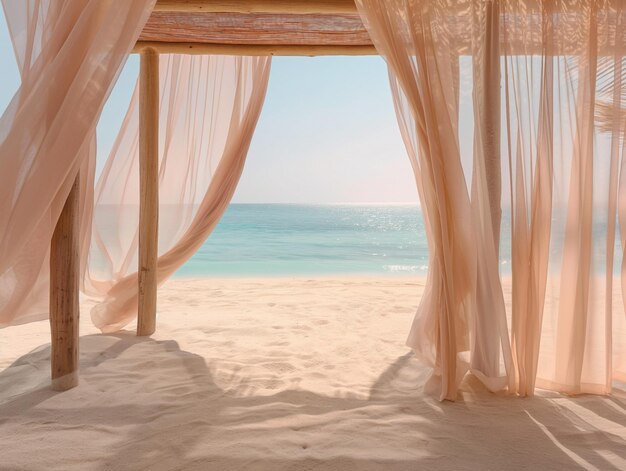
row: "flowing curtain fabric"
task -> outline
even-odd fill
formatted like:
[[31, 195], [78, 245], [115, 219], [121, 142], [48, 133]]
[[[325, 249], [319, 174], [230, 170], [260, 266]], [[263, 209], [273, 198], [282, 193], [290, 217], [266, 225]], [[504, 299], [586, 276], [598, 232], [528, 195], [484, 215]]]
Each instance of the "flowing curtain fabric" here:
[[[536, 386], [569, 393], [609, 393], [613, 379], [626, 379], [625, 318], [616, 260], [623, 254], [616, 247], [617, 216], [623, 245], [626, 238], [626, 176], [621, 171], [626, 120], [623, 83], [623, 55], [626, 50], [626, 5], [618, 0], [561, 1], [557, 0], [392, 0], [387, 2], [356, 0], [359, 11], [378, 51], [387, 61], [398, 120], [415, 174], [430, 247], [430, 262], [426, 289], [407, 342], [434, 371], [428, 386], [442, 399], [453, 399], [463, 375], [471, 369], [491, 390], [504, 388], [522, 395], [532, 395]], [[471, 77], [471, 115], [464, 117], [460, 86], [466, 75]], [[460, 134], [473, 133], [473, 152], [460, 152]], [[502, 262], [511, 264], [511, 274], [499, 273]], [[503, 292], [501, 279], [510, 280], [512, 290]], [[626, 266], [622, 264], [621, 282], [626, 281]], [[502, 207], [508, 215], [507, 225], [502, 223]], [[467, 131], [466, 121], [473, 121], [473, 128]]]
[[[80, 223], [82, 290], [100, 301], [91, 314], [96, 325], [106, 331], [116, 330], [132, 320], [137, 303], [138, 153], [138, 97], [135, 93], [113, 149], [96, 187], [94, 208], [94, 176], [96, 164], [95, 127], [105, 101], [156, 0], [124, 2], [101, 0], [2, 0], [22, 80], [21, 86], [0, 121], [0, 326], [24, 323], [48, 317], [49, 269], [49, 242], [59, 215], [76, 176], [80, 174]], [[162, 283], [199, 248], [223, 214], [238, 181], [266, 92], [270, 62], [268, 58], [161, 56], [160, 183], [161, 218], [159, 242], [158, 280]]]
[[[159, 182], [160, 213], [157, 276], [160, 284], [170, 276], [201, 246], [217, 223], [229, 203], [241, 175], [252, 136], [262, 108], [269, 77], [270, 57], [194, 56], [161, 55], [160, 63]], [[137, 271], [139, 210], [138, 91], [136, 86], [126, 117], [96, 187], [92, 245], [89, 252], [84, 287], [85, 293], [102, 300], [92, 311], [92, 321], [104, 331], [115, 331], [132, 321], [137, 312]]]
[[[617, 262], [624, 252], [616, 243], [618, 197], [623, 202], [626, 181], [620, 182], [623, 152], [625, 91], [623, 87], [626, 7], [623, 1], [603, 0], [572, 2], [551, 0], [535, 3], [506, 1], [501, 3], [502, 95], [505, 103], [506, 141], [502, 157], [508, 161], [510, 186], [512, 269], [512, 341], [516, 356], [518, 392], [530, 396], [536, 386], [568, 393], [610, 393], [613, 380], [625, 380], [625, 314]], [[622, 205], [619, 212], [622, 219], [626, 206]], [[620, 227], [624, 231], [626, 220], [621, 220]]]
[[624, 307], [615, 263], [622, 250], [616, 250], [617, 201], [626, 189], [619, 181], [623, 151], [624, 121], [623, 57], [626, 45], [625, 29], [626, 5], [620, 1], [596, 1], [578, 2], [545, 1], [530, 7], [523, 16], [518, 2], [505, 3], [502, 27], [506, 35], [503, 39], [503, 86], [509, 118], [507, 155], [511, 168], [511, 181], [513, 272], [513, 340], [517, 354], [520, 392], [532, 395], [534, 385], [569, 393], [610, 393], [613, 379], [624, 380], [625, 352]]
[[[455, 399], [460, 381], [471, 368], [491, 390], [504, 388], [510, 382], [508, 371], [512, 366], [502, 291], [498, 276], [497, 243], [495, 239], [484, 162], [476, 160], [474, 172], [473, 201], [467, 188], [459, 144], [459, 58], [461, 44], [456, 36], [460, 28], [465, 28], [453, 2], [423, 1], [400, 1], [382, 2], [359, 0], [357, 4], [375, 46], [388, 63], [392, 90], [399, 123], [416, 178], [430, 249], [428, 280], [407, 342], [434, 371], [427, 387], [442, 399]], [[477, 143], [477, 157], [488, 144], [482, 141]]]
[[62, 207], [79, 170], [81, 174], [81, 239], [88, 239], [91, 206], [89, 196], [93, 191], [93, 170], [95, 166], [95, 128], [101, 110], [121, 68], [154, 6], [155, 0], [140, 0], [129, 2], [104, 0], [2, 0], [3, 6], [22, 79], [20, 87], [0, 119], [0, 327], [46, 318], [48, 314], [48, 256], [50, 239]]

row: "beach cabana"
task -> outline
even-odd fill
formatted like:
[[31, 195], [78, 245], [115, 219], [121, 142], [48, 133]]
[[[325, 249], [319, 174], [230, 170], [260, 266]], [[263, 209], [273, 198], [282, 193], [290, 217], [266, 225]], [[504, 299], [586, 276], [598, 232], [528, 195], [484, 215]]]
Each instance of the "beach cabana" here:
[[[137, 335], [150, 335], [156, 330], [156, 288], [198, 249], [220, 219], [237, 185], [265, 94], [272, 56], [381, 55], [387, 63], [398, 121], [418, 188], [430, 249], [428, 282], [407, 343], [433, 369], [427, 388], [442, 400], [453, 400], [463, 376], [470, 371], [490, 389], [531, 396], [536, 386], [568, 393], [610, 393], [613, 380], [626, 378], [626, 340], [616, 334], [626, 322], [613, 310], [613, 299], [621, 277], [614, 264], [617, 229], [626, 240], [626, 181], [622, 173], [625, 95], [622, 78], [626, 43], [626, 8], [622, 0], [228, 0], [141, 0], [125, 2], [95, 0], [3, 1], [23, 82], [0, 122], [0, 324], [5, 326], [51, 318], [53, 387], [62, 390], [77, 385], [79, 291], [102, 298], [91, 317], [103, 331], [116, 331], [137, 317]], [[110, 157], [94, 191], [95, 124], [127, 55], [141, 54], [139, 86]], [[499, 274], [503, 192], [511, 211], [512, 311], [507, 313]], [[94, 215], [107, 205], [121, 207], [134, 199], [139, 220], [116, 213], [118, 238], [113, 242], [104, 237]], [[462, 167], [459, 131], [468, 115], [473, 123], [472, 169]], [[180, 207], [173, 234], [158, 234], [160, 202]], [[471, 76], [471, 106], [464, 108], [459, 97]], [[49, 291], [49, 311], [40, 303]], [[103, 255], [98, 261], [90, 254], [90, 247]]]

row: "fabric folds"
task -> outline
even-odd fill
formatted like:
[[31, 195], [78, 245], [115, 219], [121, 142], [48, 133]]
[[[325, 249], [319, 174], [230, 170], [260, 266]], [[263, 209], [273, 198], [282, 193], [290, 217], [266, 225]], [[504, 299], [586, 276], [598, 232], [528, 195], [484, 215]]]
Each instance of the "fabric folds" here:
[[141, 0], [130, 2], [118, 2], [111, 0], [26, 0], [22, 1], [2, 0], [22, 79], [20, 87], [0, 119], [0, 327], [48, 318], [48, 256], [50, 239], [58, 217], [78, 171], [82, 172], [81, 238], [88, 238], [90, 214], [89, 192], [93, 192], [93, 170], [95, 166], [95, 129], [100, 112], [121, 69], [153, 7], [155, 0]]
[[[160, 61], [159, 180], [160, 209], [157, 278], [161, 284], [195, 253], [216, 225], [231, 199], [242, 172], [250, 143], [261, 111], [267, 88], [271, 59], [266, 57], [162, 55]], [[92, 321], [105, 332], [118, 330], [135, 318], [137, 310], [137, 271], [139, 214], [138, 87], [136, 88], [126, 116], [96, 188], [93, 233], [84, 285], [84, 292], [101, 301], [92, 311]]]
[[[471, 370], [491, 390], [505, 389], [523, 396], [534, 394], [535, 386], [571, 393], [610, 393], [613, 379], [623, 379], [626, 361], [624, 345], [625, 321], [622, 285], [614, 277], [620, 254], [616, 249], [617, 214], [623, 248], [626, 202], [622, 166], [625, 128], [623, 87], [626, 5], [618, 0], [586, 0], [573, 3], [565, 0], [392, 0], [388, 2], [357, 0], [358, 9], [377, 49], [387, 62], [398, 120], [415, 173], [431, 254], [427, 284], [407, 343], [434, 370], [429, 386], [440, 399], [454, 399], [464, 373]], [[467, 132], [459, 112], [459, 83], [471, 74], [474, 147], [467, 167], [467, 153], [460, 152], [459, 135]], [[511, 277], [512, 293], [503, 293], [501, 278]], [[511, 272], [500, 274], [502, 263], [510, 263]], [[510, 300], [511, 312], [505, 312], [505, 295]], [[502, 225], [503, 207], [510, 219]], [[466, 64], [459, 81], [459, 63]]]
[[[478, 139], [476, 145], [474, 202], [470, 197], [462, 164], [459, 143], [459, 55], [461, 51], [449, 18], [453, 4], [449, 2], [405, 1], [380, 2], [367, 0], [359, 0], [357, 4], [362, 17], [376, 47], [388, 64], [392, 91], [402, 134], [413, 166], [428, 237], [430, 254], [427, 285], [407, 342], [434, 371], [427, 387], [443, 399], [454, 399], [461, 380], [470, 368], [493, 390], [506, 386], [507, 376], [501, 370], [501, 360], [510, 367], [511, 359], [502, 294], [498, 276], [497, 243], [494, 239], [499, 223], [492, 220], [486, 161], [493, 161], [493, 143]], [[481, 47], [489, 47], [488, 38], [482, 38]], [[479, 258], [476, 248], [480, 245], [484, 250]]]
[[[106, 98], [152, 10], [155, 0], [128, 2], [85, 0], [30, 0], [22, 2], [2, 0], [23, 83], [0, 121], [0, 327], [48, 318], [49, 277], [48, 260], [50, 237], [76, 175], [80, 172], [80, 211], [82, 291], [100, 301], [91, 314], [95, 324], [106, 331], [118, 330], [136, 315], [137, 282], [138, 170], [138, 97], [136, 89], [126, 117], [94, 192], [96, 157], [95, 127]], [[163, 282], [198, 249], [219, 220], [231, 198], [242, 171], [247, 151], [265, 96], [271, 59], [246, 57], [161, 56], [160, 184], [161, 222], [159, 241], [158, 282]]]

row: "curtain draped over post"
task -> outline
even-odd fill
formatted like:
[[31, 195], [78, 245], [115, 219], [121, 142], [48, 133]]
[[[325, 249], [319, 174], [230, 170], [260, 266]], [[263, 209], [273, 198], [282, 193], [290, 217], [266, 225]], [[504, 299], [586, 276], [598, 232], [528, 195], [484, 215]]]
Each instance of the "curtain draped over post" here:
[[[392, 0], [387, 2], [356, 0], [358, 9], [377, 49], [387, 62], [399, 124], [414, 169], [429, 242], [430, 260], [427, 283], [407, 344], [434, 370], [429, 385], [441, 399], [454, 399], [465, 371], [471, 370], [492, 390], [505, 388], [521, 395], [532, 395], [535, 385], [568, 393], [609, 393], [613, 379], [624, 380], [626, 363], [624, 305], [620, 297], [621, 285], [613, 281], [618, 208], [623, 245], [626, 238], [626, 179], [622, 171], [626, 91], [622, 88], [625, 45], [626, 4], [618, 0]], [[474, 146], [471, 155], [460, 151], [460, 133], [469, 132], [459, 112], [460, 75], [471, 74]], [[510, 247], [511, 277], [510, 312], [506, 312], [500, 274], [500, 245]], [[501, 207], [511, 216], [507, 239], [501, 229]], [[626, 276], [626, 265], [622, 264], [622, 284]]]
[[[506, 386], [512, 364], [502, 291], [498, 276], [497, 241], [493, 236], [500, 224], [492, 220], [486, 153], [491, 143], [479, 138], [475, 144], [473, 199], [468, 194], [459, 145], [459, 56], [462, 44], [455, 38], [456, 12], [453, 2], [402, 1], [382, 2], [365, 0], [356, 2], [378, 52], [388, 61], [391, 86], [399, 123], [416, 178], [429, 244], [429, 269], [426, 287], [407, 342], [434, 371], [427, 387], [442, 399], [454, 399], [460, 382], [470, 368], [490, 389], [497, 390]], [[486, 22], [483, 12], [476, 12], [480, 22], [475, 29]], [[471, 35], [468, 42], [472, 48]]]
[[[94, 207], [94, 176], [96, 164], [95, 127], [106, 98], [152, 10], [155, 0], [124, 2], [101, 0], [30, 0], [22, 2], [2, 0], [23, 83], [0, 120], [0, 325], [15, 325], [48, 317], [49, 268], [49, 246], [52, 232], [75, 177], [80, 172], [80, 223], [82, 291], [101, 301], [92, 312], [94, 323], [104, 331], [118, 330], [136, 316], [137, 292], [137, 244], [139, 188], [138, 161], [138, 86], [114, 146], [96, 186]], [[265, 95], [271, 59], [251, 57], [163, 56], [160, 69], [160, 180], [161, 224], [159, 238], [158, 281], [163, 282], [201, 246], [227, 207], [240, 176]]]
[[112, 0], [1, 0], [19, 66], [22, 84], [0, 119], [0, 326], [23, 323], [47, 318], [49, 279], [48, 254], [52, 232], [78, 171], [81, 170], [81, 240], [88, 240], [95, 164], [95, 129], [100, 113], [124, 63], [152, 10], [155, 0], [120, 2]]
[[[267, 87], [271, 62], [269, 57], [196, 56], [162, 55], [160, 62], [159, 187], [160, 208], [157, 277], [161, 284], [195, 253], [218, 223], [233, 195], [243, 169], [248, 150], [262, 107]], [[119, 134], [96, 187], [93, 236], [84, 286], [85, 293], [103, 300], [92, 311], [92, 321], [104, 331], [116, 331], [135, 318], [137, 309], [137, 270], [139, 213], [138, 86], [135, 91]]]

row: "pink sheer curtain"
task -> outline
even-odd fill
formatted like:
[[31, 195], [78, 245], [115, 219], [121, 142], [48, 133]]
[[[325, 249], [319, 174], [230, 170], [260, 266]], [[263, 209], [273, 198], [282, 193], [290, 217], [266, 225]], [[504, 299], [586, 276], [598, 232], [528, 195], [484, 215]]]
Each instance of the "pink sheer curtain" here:
[[[518, 162], [512, 177], [517, 181], [512, 200], [514, 215], [521, 218], [526, 208], [531, 208], [530, 230], [517, 223], [517, 233], [530, 233], [530, 251], [520, 256], [530, 261], [514, 273], [513, 289], [522, 288], [515, 278], [529, 281], [530, 290], [520, 292], [513, 306], [513, 316], [528, 320], [525, 333], [533, 340], [515, 346], [518, 352], [534, 362], [526, 364], [528, 372], [536, 371], [536, 386], [568, 393], [610, 393], [613, 379], [623, 378], [624, 340], [624, 307], [620, 299], [620, 288], [614, 278], [614, 269], [619, 165], [624, 135], [622, 69], [626, 40], [624, 33], [626, 6], [622, 1], [548, 2], [529, 8], [523, 20], [513, 21], [513, 15], [505, 15], [504, 22], [510, 35], [506, 42], [507, 92], [511, 106], [510, 153]], [[533, 47], [534, 57], [520, 58], [529, 55], [529, 45], [522, 46], [515, 38], [527, 36], [530, 31], [542, 38], [540, 51]], [[527, 394], [532, 394], [532, 376], [527, 375]], [[513, 2], [506, 13], [515, 12], [520, 7]]]
[[[507, 388], [522, 395], [533, 395], [535, 386], [571, 393], [608, 393], [613, 379], [624, 379], [626, 361], [624, 305], [614, 275], [617, 208], [623, 242], [626, 238], [626, 177], [620, 176], [624, 141], [623, 55], [626, 47], [624, 2], [613, 0], [586, 0], [578, 2], [555, 0], [392, 0], [388, 2], [357, 0], [359, 11], [377, 49], [387, 62], [399, 123], [414, 168], [431, 251], [427, 286], [407, 343], [434, 369], [429, 386], [442, 399], [454, 399], [462, 375], [470, 369], [491, 389]], [[474, 146], [468, 171], [459, 148], [459, 60], [471, 59]], [[506, 311], [499, 272], [499, 241], [511, 245], [511, 294]], [[510, 215], [510, 241], [500, 229], [500, 199]]]
[[[503, 22], [503, 73], [507, 131], [506, 140], [506, 156], [508, 160], [510, 188], [512, 259], [512, 316], [511, 335], [517, 369], [516, 382], [519, 395], [532, 395], [535, 387], [545, 299], [552, 218], [554, 147], [554, 124], [555, 56], [557, 45], [554, 29], [551, 25], [556, 2], [546, 2], [535, 7], [534, 15], [513, 16], [520, 21], [512, 21], [506, 16]], [[518, 39], [531, 32], [536, 41], [527, 45]], [[507, 3], [504, 10], [515, 9], [520, 5]]]
[[[159, 194], [160, 198], [158, 279], [161, 284], [178, 269], [202, 244], [216, 225], [232, 197], [242, 172], [247, 153], [266, 93], [271, 61], [266, 57], [195, 56], [178, 56], [162, 55], [160, 62]], [[96, 326], [107, 332], [120, 329], [136, 317], [137, 295], [137, 267], [139, 210], [138, 93], [137, 86], [119, 134], [96, 187], [93, 235], [84, 285], [84, 292], [102, 301], [92, 310], [92, 318]]]
[[502, 94], [505, 106], [502, 126], [506, 131], [506, 144], [503, 156], [509, 163], [512, 265], [511, 336], [515, 353], [517, 390], [520, 395], [533, 395], [535, 386], [567, 393], [610, 393], [614, 379], [624, 379], [625, 344], [625, 318], [620, 286], [614, 275], [618, 191], [625, 191], [618, 187], [624, 134], [622, 69], [626, 40], [624, 33], [626, 5], [615, 0], [572, 2], [559, 1], [529, 2], [501, 1]]
[[499, 252], [501, 225], [501, 163], [500, 159], [501, 131], [500, 113], [501, 103], [499, 90], [500, 80], [499, 66], [500, 62], [500, 3], [496, 1], [482, 1], [470, 2], [468, 14], [472, 19], [471, 42], [463, 49], [459, 43], [458, 32], [453, 40], [459, 50], [465, 49], [472, 59], [473, 85], [472, 96], [473, 110], [474, 140], [472, 164], [471, 197], [473, 230], [475, 234], [477, 256], [476, 279], [476, 300], [470, 332], [473, 340], [471, 370], [490, 390], [495, 391], [508, 387], [511, 391], [515, 388], [513, 359], [511, 350], [502, 285], [499, 276]]
[[81, 231], [84, 240], [88, 237], [90, 214], [89, 194], [92, 188], [95, 159], [95, 128], [100, 112], [124, 62], [152, 10], [155, 0], [124, 2], [93, 0], [28, 0], [20, 1], [2, 0], [23, 83], [0, 119], [0, 327], [46, 318], [48, 314], [48, 250], [52, 231], [78, 170], [82, 171], [81, 186], [83, 198]]
[[467, 188], [459, 145], [459, 56], [462, 43], [457, 39], [459, 23], [455, 20], [455, 3], [435, 1], [401, 1], [379, 2], [371, 0], [358, 0], [357, 5], [375, 46], [388, 63], [391, 85], [401, 130], [414, 170], [427, 232], [430, 252], [427, 284], [407, 342], [425, 362], [433, 368], [433, 374], [426, 387], [443, 399], [455, 399], [460, 381], [470, 368], [493, 390], [505, 387], [510, 378], [502, 365], [511, 368], [512, 362], [502, 292], [498, 276], [497, 241], [493, 237], [498, 224], [492, 220], [487, 171], [483, 161], [487, 159], [489, 143], [482, 140], [476, 142], [476, 157], [474, 169], [473, 201]]

